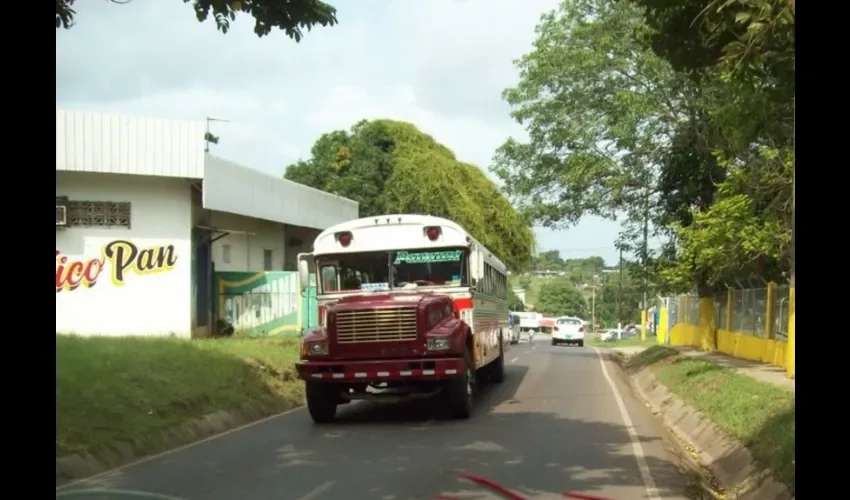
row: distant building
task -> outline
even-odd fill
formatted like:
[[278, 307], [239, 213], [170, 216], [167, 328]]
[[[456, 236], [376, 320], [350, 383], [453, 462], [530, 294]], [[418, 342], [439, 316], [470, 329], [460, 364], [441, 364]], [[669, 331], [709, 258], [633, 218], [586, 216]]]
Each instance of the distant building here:
[[[169, 335], [185, 337], [210, 335], [226, 306], [231, 317], [270, 315], [266, 324], [278, 323], [277, 332], [297, 327], [281, 326], [280, 316], [301, 305], [296, 273], [281, 273], [296, 270], [298, 252], [309, 252], [315, 235], [331, 225], [358, 217], [358, 203], [260, 172], [205, 153], [205, 121], [185, 121], [56, 110], [56, 331], [90, 335]], [[228, 297], [256, 291], [249, 299], [228, 303]], [[245, 279], [221, 280], [221, 275], [228, 274]]]

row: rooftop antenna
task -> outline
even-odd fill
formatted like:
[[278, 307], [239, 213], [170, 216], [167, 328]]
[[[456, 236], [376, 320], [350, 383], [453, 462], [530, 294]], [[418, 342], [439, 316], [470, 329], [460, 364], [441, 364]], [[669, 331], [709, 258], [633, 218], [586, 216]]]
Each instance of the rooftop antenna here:
[[210, 131], [210, 126], [211, 122], [219, 122], [228, 123], [231, 121], [224, 119], [220, 119], [212, 117], [206, 117], [206, 129], [204, 138], [205, 140], [205, 153], [209, 153], [210, 149], [210, 144], [217, 144], [219, 139], [218, 137], [213, 135]]

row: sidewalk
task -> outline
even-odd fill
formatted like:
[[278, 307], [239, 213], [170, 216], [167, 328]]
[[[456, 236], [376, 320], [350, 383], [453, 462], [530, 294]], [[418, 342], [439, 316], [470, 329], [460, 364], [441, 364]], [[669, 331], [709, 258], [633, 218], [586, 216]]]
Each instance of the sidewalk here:
[[[684, 355], [693, 357], [702, 358], [720, 365], [728, 367], [757, 380], [786, 388], [795, 393], [795, 380], [787, 378], [785, 369], [767, 364], [736, 358], [717, 352], [705, 352], [693, 347], [683, 346], [666, 346], [677, 350]], [[632, 355], [647, 349], [642, 347], [624, 347], [615, 349], [627, 355]]]

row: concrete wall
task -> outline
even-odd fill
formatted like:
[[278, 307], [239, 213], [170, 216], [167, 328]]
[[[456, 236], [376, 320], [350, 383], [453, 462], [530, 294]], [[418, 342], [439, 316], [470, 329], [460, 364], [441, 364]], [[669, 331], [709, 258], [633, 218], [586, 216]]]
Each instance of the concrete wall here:
[[[56, 196], [67, 196], [72, 201], [107, 201], [131, 203], [131, 227], [71, 227], [56, 230], [57, 271], [56, 306], [56, 332], [91, 335], [173, 335], [189, 338], [191, 330], [191, 234], [192, 222], [190, 185], [187, 180], [144, 176], [56, 171]], [[83, 268], [88, 270], [88, 280], [80, 272]]]
[[[215, 241], [212, 246], [212, 253], [216, 271], [247, 272], [278, 271], [284, 270], [285, 252], [285, 241], [284, 224], [228, 213], [213, 211], [208, 211], [208, 217], [204, 220], [203, 225], [224, 230], [234, 230], [234, 233], [229, 234]], [[264, 256], [266, 250], [271, 251], [272, 259], [272, 269], [264, 269], [265, 260]]]
[[310, 253], [313, 249], [313, 242], [322, 230], [298, 226], [288, 225], [285, 226], [286, 242], [286, 253], [284, 265], [285, 270], [297, 271], [297, 255], [300, 253]]

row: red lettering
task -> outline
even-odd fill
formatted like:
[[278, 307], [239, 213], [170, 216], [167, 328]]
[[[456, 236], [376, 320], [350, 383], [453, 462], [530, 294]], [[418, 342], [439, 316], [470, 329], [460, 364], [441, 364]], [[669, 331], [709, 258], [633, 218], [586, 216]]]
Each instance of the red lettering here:
[[65, 277], [65, 284], [67, 284], [70, 290], [75, 290], [81, 283], [82, 279], [83, 267], [83, 263], [79, 261], [72, 262], [67, 268], [67, 271]]
[[102, 261], [98, 259], [93, 259], [88, 262], [83, 273], [85, 284], [89, 288], [95, 285], [98, 278], [104, 266]]
[[103, 269], [105, 263], [100, 259], [90, 259], [82, 261], [69, 261], [68, 256], [62, 256], [60, 251], [56, 250], [56, 293], [65, 290], [71, 291], [77, 289], [80, 285], [89, 288], [95, 285], [97, 280]]

